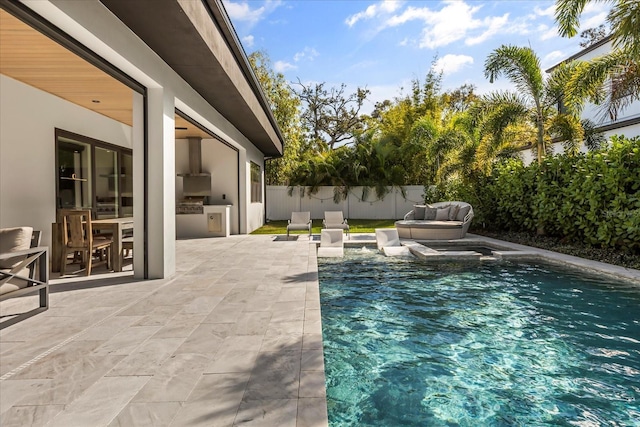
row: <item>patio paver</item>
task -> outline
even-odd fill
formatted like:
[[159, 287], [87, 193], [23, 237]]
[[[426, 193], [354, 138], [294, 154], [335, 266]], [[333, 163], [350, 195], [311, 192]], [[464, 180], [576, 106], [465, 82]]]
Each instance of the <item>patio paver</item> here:
[[[315, 246], [303, 237], [288, 241], [257, 235], [225, 238], [182, 240], [177, 242], [177, 273], [171, 280], [135, 281], [131, 275], [105, 276], [67, 282], [54, 281], [51, 286], [50, 309], [0, 331], [0, 424], [4, 427], [30, 425], [67, 426], [234, 426], [238, 425], [315, 427], [327, 425], [327, 416]], [[4, 300], [0, 306], [2, 317], [31, 310], [36, 296]]]

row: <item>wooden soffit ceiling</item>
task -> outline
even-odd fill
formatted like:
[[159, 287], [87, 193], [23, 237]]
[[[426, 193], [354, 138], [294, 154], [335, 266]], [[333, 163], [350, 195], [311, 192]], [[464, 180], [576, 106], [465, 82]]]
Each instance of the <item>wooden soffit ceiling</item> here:
[[[119, 81], [7, 12], [0, 8], [0, 73], [31, 86], [103, 115], [126, 125], [132, 126], [132, 100], [134, 91]], [[211, 135], [180, 116], [175, 115], [176, 138], [199, 137], [211, 139]]]
[[130, 126], [132, 125], [132, 104], [133, 90], [68, 50], [59, 44], [0, 8], [0, 73], [108, 117]]

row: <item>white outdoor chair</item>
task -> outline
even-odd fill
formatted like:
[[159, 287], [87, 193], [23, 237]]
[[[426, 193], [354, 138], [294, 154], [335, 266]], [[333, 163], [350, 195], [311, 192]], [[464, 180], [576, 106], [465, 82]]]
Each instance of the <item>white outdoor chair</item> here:
[[287, 229], [287, 237], [288, 239], [290, 230], [308, 230], [309, 236], [311, 236], [312, 228], [312, 221], [310, 217], [310, 212], [291, 212], [291, 218], [288, 222]]
[[349, 238], [349, 225], [347, 219], [344, 218], [342, 211], [324, 211], [323, 227], [327, 229], [338, 229], [345, 230], [348, 238]]

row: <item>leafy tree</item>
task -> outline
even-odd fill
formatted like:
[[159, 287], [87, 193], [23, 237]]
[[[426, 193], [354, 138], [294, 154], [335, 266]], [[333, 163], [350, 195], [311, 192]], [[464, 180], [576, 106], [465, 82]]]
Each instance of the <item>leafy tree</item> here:
[[[604, 112], [612, 119], [617, 118], [618, 114], [634, 102], [640, 100], [640, 30], [640, 2], [625, 0], [611, 0], [612, 5], [607, 18], [611, 31], [613, 50], [609, 53], [588, 62], [580, 62], [566, 88], [566, 106], [576, 111], [580, 111], [586, 99], [603, 106]], [[575, 36], [579, 27], [581, 14], [590, 0], [556, 0], [556, 20], [561, 35], [571, 37]]]
[[307, 131], [313, 147], [320, 151], [327, 148], [332, 150], [342, 143], [352, 142], [355, 135], [363, 129], [363, 119], [360, 115], [360, 111], [370, 91], [365, 88], [357, 88], [355, 93], [346, 94], [346, 85], [344, 84], [337, 88], [325, 89], [325, 83], [320, 83], [305, 85], [298, 79], [298, 84], [301, 88], [297, 92], [298, 97], [302, 101], [304, 108], [302, 115], [302, 122]]
[[587, 48], [591, 46], [605, 38], [607, 34], [606, 28], [604, 24], [602, 24], [597, 27], [588, 29], [581, 32], [580, 35], [582, 41], [579, 43], [582, 48]]
[[[560, 136], [570, 144], [576, 146], [582, 141], [583, 131], [575, 114], [569, 114], [560, 113], [556, 108], [561, 97], [563, 84], [569, 77], [571, 65], [564, 65], [555, 70], [550, 79], [544, 80], [539, 59], [531, 48], [504, 45], [490, 53], [485, 63], [485, 76], [492, 82], [504, 74], [516, 87], [517, 94], [511, 93], [492, 95], [497, 98], [503, 98], [504, 108], [499, 114], [495, 112], [491, 127], [493, 133], [499, 136], [517, 118], [524, 118], [534, 125], [535, 131], [535, 146], [538, 163], [541, 163], [546, 153], [547, 143], [553, 136]], [[498, 138], [495, 142], [500, 142], [502, 138]]]
[[274, 72], [271, 66], [270, 60], [266, 52], [257, 51], [250, 54], [248, 58], [261, 85], [284, 138], [284, 152], [282, 158], [268, 160], [265, 170], [267, 185], [287, 185], [291, 175], [303, 155], [301, 152], [303, 136], [299, 113], [300, 101], [293, 90], [288, 85], [283, 74]]

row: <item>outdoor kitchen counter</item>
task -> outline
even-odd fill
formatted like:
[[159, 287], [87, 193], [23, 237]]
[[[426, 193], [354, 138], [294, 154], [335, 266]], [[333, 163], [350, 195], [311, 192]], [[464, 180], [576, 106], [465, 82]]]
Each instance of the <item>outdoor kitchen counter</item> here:
[[233, 205], [203, 205], [203, 213], [179, 214], [176, 215], [176, 234], [177, 238], [221, 237], [228, 237], [230, 234], [230, 210]]

